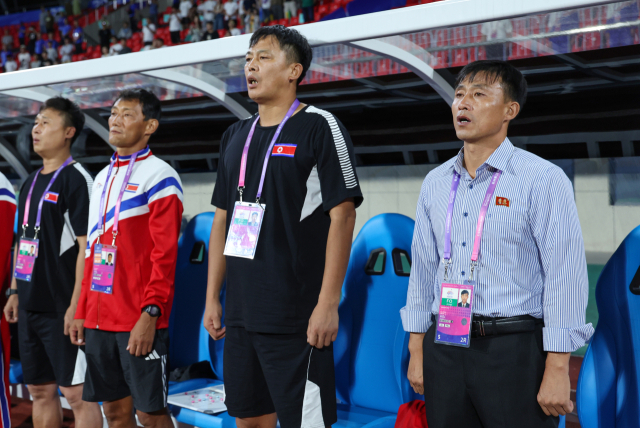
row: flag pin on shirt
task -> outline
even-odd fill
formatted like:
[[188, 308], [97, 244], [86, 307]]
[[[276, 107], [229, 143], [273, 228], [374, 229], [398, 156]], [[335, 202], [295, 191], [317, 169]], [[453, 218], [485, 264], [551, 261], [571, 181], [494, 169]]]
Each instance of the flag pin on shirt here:
[[508, 207], [510, 206], [510, 202], [509, 199], [502, 197], [496, 197], [496, 206], [503, 206]]

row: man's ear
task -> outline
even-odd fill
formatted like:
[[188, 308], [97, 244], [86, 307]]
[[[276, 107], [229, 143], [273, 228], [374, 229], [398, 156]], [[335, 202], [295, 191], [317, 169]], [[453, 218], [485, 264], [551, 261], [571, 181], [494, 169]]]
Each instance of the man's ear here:
[[520, 111], [520, 105], [518, 102], [514, 101], [509, 101], [506, 106], [505, 117], [505, 121], [511, 121], [517, 117]]
[[147, 122], [145, 131], [145, 135], [151, 135], [156, 132], [159, 126], [159, 121], [156, 119], [149, 119]]
[[302, 74], [303, 70], [303, 66], [301, 64], [297, 63], [295, 64], [291, 64], [290, 71], [289, 81], [291, 82], [295, 82], [299, 79]]
[[67, 127], [65, 130], [65, 139], [73, 140], [72, 139], [76, 133], [76, 128], [74, 127]]

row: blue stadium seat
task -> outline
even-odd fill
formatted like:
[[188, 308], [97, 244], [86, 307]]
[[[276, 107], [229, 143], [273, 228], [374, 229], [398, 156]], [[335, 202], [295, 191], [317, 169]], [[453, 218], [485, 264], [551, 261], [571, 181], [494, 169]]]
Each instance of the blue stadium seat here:
[[327, 15], [320, 19], [320, 21], [326, 21], [336, 19], [344, 18], [348, 15], [343, 7], [337, 9], [333, 12]]
[[21, 362], [13, 359], [10, 362], [10, 367], [9, 380], [10, 384], [16, 384], [23, 383], [23, 372]]
[[596, 287], [596, 299], [600, 317], [594, 334], [583, 361], [577, 389], [577, 405], [581, 428], [597, 428], [636, 427], [640, 426], [640, 397], [639, 393], [640, 339], [640, 227], [636, 227], [624, 240], [608, 262], [601, 274]]
[[384, 418], [376, 424], [393, 424], [399, 407], [404, 403], [421, 397], [414, 393], [406, 377], [409, 359], [408, 346], [409, 334], [404, 332], [398, 311], [405, 305], [409, 277], [411, 244], [415, 222], [408, 217], [397, 214], [383, 214], [370, 219], [361, 230], [353, 245], [348, 269], [342, 291], [342, 300], [340, 306], [340, 330], [334, 346], [337, 394], [340, 401], [338, 426], [352, 427], [356, 424], [365, 425]]
[[346, 5], [347, 16], [353, 16], [383, 11], [395, 8], [406, 6], [406, 0], [353, 0]]
[[202, 326], [206, 295], [209, 239], [214, 216], [213, 212], [206, 212], [198, 215], [191, 219], [179, 240], [179, 244], [175, 282], [175, 292], [169, 329], [170, 333], [170, 361], [172, 368], [183, 367], [201, 361], [211, 361], [214, 373], [218, 376], [222, 376], [222, 359], [215, 356], [222, 351], [223, 341], [216, 343], [212, 340]]

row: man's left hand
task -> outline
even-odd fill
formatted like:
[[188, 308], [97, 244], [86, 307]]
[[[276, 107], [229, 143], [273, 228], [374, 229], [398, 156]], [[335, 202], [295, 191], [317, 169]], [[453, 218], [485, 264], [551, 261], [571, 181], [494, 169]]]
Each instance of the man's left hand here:
[[73, 322], [75, 315], [77, 307], [77, 302], [72, 302], [66, 312], [64, 318], [64, 335], [69, 335], [71, 324], [72, 326]]
[[547, 362], [543, 378], [537, 398], [539, 404], [544, 412], [547, 416], [551, 415], [556, 417], [560, 415], [565, 415], [572, 412], [574, 408], [573, 403], [570, 398], [570, 382], [568, 362], [568, 356], [566, 359], [566, 364], [554, 364], [554, 361], [558, 361], [560, 358], [565, 359], [563, 354], [555, 354], [550, 352], [547, 358]]
[[321, 349], [325, 346], [329, 346], [332, 342], [336, 340], [339, 326], [338, 305], [330, 304], [319, 302], [315, 308], [310, 319], [307, 334], [309, 344], [314, 347]]
[[149, 354], [153, 349], [153, 345], [155, 334], [157, 317], [151, 317], [147, 312], [143, 312], [130, 334], [130, 337], [127, 348], [131, 355], [135, 355], [137, 357]]

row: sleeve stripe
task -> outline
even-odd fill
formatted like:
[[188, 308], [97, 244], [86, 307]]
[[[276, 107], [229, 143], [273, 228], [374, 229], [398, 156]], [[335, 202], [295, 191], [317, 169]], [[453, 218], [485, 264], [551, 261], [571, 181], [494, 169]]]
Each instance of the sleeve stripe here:
[[335, 119], [332, 114], [324, 110], [319, 109], [310, 105], [305, 112], [310, 113], [317, 113], [324, 117], [327, 121], [331, 130], [345, 182], [346, 188], [351, 189], [357, 187], [357, 182], [354, 177], [353, 169], [344, 138], [340, 129]]
[[15, 196], [13, 192], [8, 189], [6, 189], [0, 188], [0, 196], [6, 196], [12, 198], [15, 202]]
[[82, 174], [86, 181], [88, 189], [89, 201], [92, 195], [93, 182], [93, 178], [91, 176], [81, 164], [76, 162], [75, 164], [74, 162], [74, 167]]

